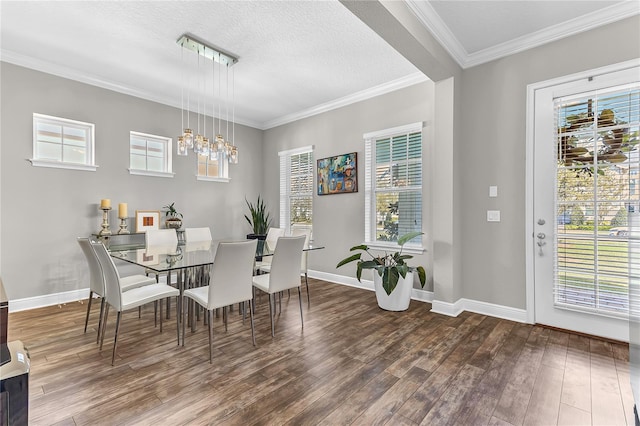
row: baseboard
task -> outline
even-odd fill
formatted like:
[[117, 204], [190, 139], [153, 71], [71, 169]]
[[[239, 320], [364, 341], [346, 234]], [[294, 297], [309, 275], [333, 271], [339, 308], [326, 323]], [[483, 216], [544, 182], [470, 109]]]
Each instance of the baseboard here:
[[[308, 275], [309, 277], [347, 286], [373, 291], [374, 291], [374, 285], [372, 280], [365, 280], [359, 281], [355, 278], [318, 271], [309, 270]], [[413, 300], [429, 303], [433, 300], [433, 293], [429, 291], [413, 288], [411, 298]]]
[[9, 302], [9, 312], [15, 312], [49, 306], [74, 302], [88, 298], [89, 291], [88, 287], [83, 289], [80, 289], [26, 298], [11, 300]]
[[464, 309], [462, 301], [464, 299], [460, 299], [453, 303], [436, 300], [432, 300], [432, 307], [431, 312], [449, 316], [456, 317], [465, 310]]
[[[414, 288], [412, 291], [412, 299], [414, 300], [432, 304], [431, 312], [445, 315], [455, 317], [464, 311], [467, 311], [509, 320], [522, 323], [527, 323], [527, 315], [526, 310], [474, 300], [462, 298], [453, 303], [435, 300], [433, 292]], [[369, 280], [363, 280], [360, 283], [356, 278], [350, 277], [318, 271], [308, 270], [309, 277], [315, 278], [334, 283], [368, 290], [373, 291], [373, 281]]]
[[463, 310], [490, 316], [504, 319], [522, 323], [528, 323], [527, 312], [525, 309], [521, 309], [474, 300], [468, 299], [461, 299], [463, 302]]
[[[432, 312], [454, 317], [465, 311], [491, 316], [523, 323], [527, 323], [527, 315], [526, 310], [463, 298], [453, 303], [435, 300], [433, 292], [414, 288], [411, 299], [432, 304]], [[79, 301], [88, 297], [89, 288], [75, 290], [9, 301], [9, 312], [13, 312]], [[369, 280], [358, 281], [356, 278], [314, 270], [308, 270], [309, 277], [347, 286], [374, 291], [373, 281]]]

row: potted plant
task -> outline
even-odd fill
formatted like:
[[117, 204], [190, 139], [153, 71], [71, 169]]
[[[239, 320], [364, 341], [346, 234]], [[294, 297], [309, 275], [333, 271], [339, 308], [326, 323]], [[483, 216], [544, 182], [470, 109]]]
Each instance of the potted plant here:
[[267, 233], [271, 223], [270, 215], [263, 200], [258, 196], [256, 204], [250, 202], [245, 198], [246, 203], [249, 209], [250, 217], [245, 214], [245, 218], [251, 227], [253, 232], [247, 235], [248, 239], [259, 239], [257, 250], [259, 256], [262, 252]]
[[163, 209], [166, 209], [165, 214], [165, 224], [166, 228], [179, 229], [181, 228], [183, 215], [176, 210], [174, 206], [175, 202], [163, 207]]
[[[378, 304], [382, 309], [393, 311], [400, 311], [408, 309], [413, 285], [413, 273], [417, 272], [421, 286], [424, 287], [426, 280], [426, 273], [424, 267], [420, 266], [414, 267], [407, 265], [405, 261], [414, 256], [402, 254], [404, 244], [423, 233], [415, 231], [399, 237], [397, 243], [400, 247], [399, 251], [382, 255], [373, 255], [367, 245], [360, 245], [352, 247], [349, 251], [362, 251], [359, 253], [355, 253], [339, 262], [336, 267], [342, 266], [353, 261], [357, 261], [356, 277], [360, 282], [363, 269], [373, 269], [378, 272], [373, 274], [375, 291]], [[367, 260], [361, 258], [364, 252], [372, 258]]]

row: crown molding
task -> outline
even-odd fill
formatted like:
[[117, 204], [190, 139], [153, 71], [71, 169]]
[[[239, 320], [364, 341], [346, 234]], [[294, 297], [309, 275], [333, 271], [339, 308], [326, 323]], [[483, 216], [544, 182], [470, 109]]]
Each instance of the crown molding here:
[[[64, 78], [131, 96], [158, 103], [180, 109], [181, 105], [180, 99], [173, 99], [173, 97], [138, 89], [134, 87], [119, 84], [83, 73], [77, 70], [57, 64], [28, 56], [12, 51], [2, 49], [0, 52], [0, 61], [8, 63]], [[250, 120], [241, 119], [236, 116], [235, 123], [259, 129], [262, 129], [262, 123]]]
[[428, 1], [407, 0], [407, 4], [414, 14], [427, 29], [449, 53], [463, 69], [468, 68], [498, 59], [552, 42], [633, 16], [640, 13], [640, 4], [636, 1], [625, 1], [559, 24], [554, 25], [524, 36], [469, 54], [464, 48], [431, 6]]
[[467, 68], [517, 53], [574, 35], [636, 15], [640, 13], [640, 4], [636, 1], [626, 1], [600, 10], [538, 31], [480, 51], [469, 55], [466, 59], [463, 67]]
[[464, 68], [464, 64], [469, 54], [433, 8], [428, 1], [406, 0], [407, 7], [411, 10], [421, 23], [436, 39], [448, 52], [459, 65]]
[[355, 103], [411, 86], [423, 82], [430, 80], [422, 72], [417, 72], [406, 76], [362, 91], [322, 104], [291, 114], [272, 120], [263, 123], [262, 129], [265, 130], [299, 120]]

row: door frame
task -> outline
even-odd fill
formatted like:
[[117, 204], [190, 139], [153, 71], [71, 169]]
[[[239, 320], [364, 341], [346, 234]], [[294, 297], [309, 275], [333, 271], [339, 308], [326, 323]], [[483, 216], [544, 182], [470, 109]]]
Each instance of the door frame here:
[[535, 311], [535, 244], [534, 190], [535, 110], [535, 97], [536, 91], [563, 84], [574, 82], [598, 75], [606, 74], [640, 66], [640, 58], [627, 61], [552, 79], [527, 85], [526, 114], [526, 137], [525, 160], [525, 249], [526, 263], [525, 267], [526, 299], [526, 323], [536, 324]]

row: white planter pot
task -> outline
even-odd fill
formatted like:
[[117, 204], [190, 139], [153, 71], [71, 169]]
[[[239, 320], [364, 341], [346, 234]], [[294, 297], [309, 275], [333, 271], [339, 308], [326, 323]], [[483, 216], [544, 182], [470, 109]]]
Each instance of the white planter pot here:
[[385, 310], [392, 311], [403, 311], [408, 309], [411, 297], [411, 293], [413, 286], [413, 272], [408, 272], [405, 278], [400, 277], [396, 287], [388, 296], [382, 285], [382, 278], [374, 269], [373, 274], [373, 278], [376, 296], [379, 307]]

